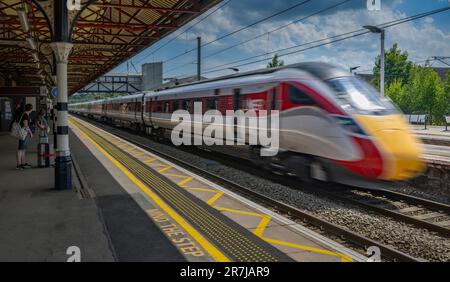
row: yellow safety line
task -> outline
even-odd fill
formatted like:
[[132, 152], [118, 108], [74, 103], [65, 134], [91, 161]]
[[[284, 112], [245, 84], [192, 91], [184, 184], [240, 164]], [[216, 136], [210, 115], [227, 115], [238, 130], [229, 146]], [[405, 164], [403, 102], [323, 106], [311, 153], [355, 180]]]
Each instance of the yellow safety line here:
[[210, 188], [194, 187], [180, 186], [180, 187], [190, 190], [204, 191], [207, 192], [217, 192], [217, 190], [210, 189]]
[[143, 161], [143, 162], [149, 165], [151, 163], [155, 161], [157, 159], [153, 158], [149, 158]]
[[162, 169], [158, 170], [159, 173], [161, 173], [172, 168], [172, 166], [168, 165]]
[[193, 180], [193, 177], [187, 177], [187, 178], [177, 183], [177, 185], [183, 187], [183, 185], [184, 185], [189, 182]]
[[170, 173], [161, 173], [162, 175], [172, 177], [185, 178], [189, 176], [176, 174]]
[[230, 260], [218, 249], [213, 245], [206, 239], [194, 228], [187, 222], [176, 212], [157, 195], [138, 179], [126, 168], [122, 165], [91, 138], [77, 126], [70, 121], [71, 125], [76, 127], [82, 135], [95, 145], [100, 151], [105, 156], [117, 167], [137, 186], [146, 194], [163, 210], [196, 240], [210, 255], [215, 261], [222, 262], [229, 262]]
[[331, 251], [321, 249], [302, 245], [297, 244], [278, 240], [266, 237], [260, 237], [269, 243], [273, 243], [291, 247], [308, 251], [320, 253], [333, 256], [337, 256], [340, 257], [342, 262], [351, 262], [352, 260], [350, 257], [346, 256], [346, 255]]
[[211, 198], [206, 202], [208, 203], [206, 204], [211, 205], [219, 198], [224, 194], [223, 192], [219, 192], [217, 193]]
[[266, 215], [265, 215], [261, 217], [263, 218], [262, 219], [253, 233], [259, 237], [263, 238], [262, 236], [265, 230], [271, 219], [271, 217]]

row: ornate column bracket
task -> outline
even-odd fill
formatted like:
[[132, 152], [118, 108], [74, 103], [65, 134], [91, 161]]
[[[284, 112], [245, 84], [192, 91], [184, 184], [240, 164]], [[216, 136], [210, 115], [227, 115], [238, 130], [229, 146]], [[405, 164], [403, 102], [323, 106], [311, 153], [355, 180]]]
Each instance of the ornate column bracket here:
[[68, 59], [71, 49], [72, 51], [73, 44], [68, 42], [51, 42], [50, 45], [54, 51], [57, 63], [68, 63]]

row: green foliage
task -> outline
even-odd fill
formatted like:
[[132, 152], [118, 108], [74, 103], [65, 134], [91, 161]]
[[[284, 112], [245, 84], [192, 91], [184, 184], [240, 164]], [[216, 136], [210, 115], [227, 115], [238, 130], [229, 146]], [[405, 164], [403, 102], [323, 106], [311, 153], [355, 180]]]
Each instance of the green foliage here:
[[397, 79], [387, 87], [385, 91], [385, 95], [391, 99], [402, 111], [407, 112], [411, 112], [412, 110], [411, 105], [412, 105], [409, 100], [410, 96], [408, 95], [407, 94], [407, 90], [405, 86], [400, 80]]
[[284, 61], [278, 59], [278, 54], [275, 54], [272, 58], [272, 60], [267, 64], [267, 68], [272, 68], [282, 66], [284, 65]]
[[439, 124], [443, 122], [445, 112], [446, 104], [444, 96], [444, 89], [437, 72], [431, 68], [418, 66], [420, 67], [414, 67], [411, 71], [411, 80], [407, 88], [407, 92], [410, 97], [411, 107], [413, 112], [422, 113], [427, 113], [431, 119], [430, 122], [435, 124]]
[[121, 96], [128, 95], [125, 93], [110, 93], [106, 94], [102, 93], [90, 93], [86, 94], [75, 94], [69, 97], [69, 103], [75, 103], [92, 101]]
[[444, 89], [444, 93], [443, 97], [445, 102], [444, 101], [445, 107], [445, 111], [446, 115], [450, 115], [450, 69], [446, 74], [446, 78], [445, 78], [443, 87]]
[[[428, 114], [432, 124], [439, 125], [443, 124], [444, 120], [444, 115], [450, 113], [450, 71], [447, 72], [446, 78], [442, 83], [437, 72], [432, 67], [421, 67], [408, 60], [408, 53], [400, 50], [395, 43], [393, 47], [386, 52], [385, 63], [385, 93], [405, 114]], [[380, 63], [380, 58], [378, 55], [375, 60], [373, 85], [379, 89]]]
[[[415, 64], [408, 60], [408, 52], [403, 52], [399, 49], [397, 44], [395, 43], [392, 48], [385, 52], [385, 86], [387, 87], [392, 84], [396, 80], [403, 84], [409, 83], [411, 70]], [[380, 83], [379, 79], [380, 77], [380, 56], [377, 56], [375, 60], [375, 65], [373, 69], [374, 77], [372, 83], [378, 90]]]

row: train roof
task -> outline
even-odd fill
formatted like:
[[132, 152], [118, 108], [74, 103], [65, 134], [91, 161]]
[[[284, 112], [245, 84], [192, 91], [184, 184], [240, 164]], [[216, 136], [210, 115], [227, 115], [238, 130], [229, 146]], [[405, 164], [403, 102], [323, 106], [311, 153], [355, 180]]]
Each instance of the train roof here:
[[351, 76], [353, 75], [345, 69], [327, 63], [315, 62], [304, 62], [270, 69], [262, 69], [241, 73], [234, 74], [200, 81], [177, 85], [166, 89], [159, 89], [155, 91], [145, 91], [130, 95], [88, 102], [94, 104], [99, 102], [111, 100], [115, 101], [120, 100], [126, 100], [141, 97], [143, 94], [149, 97], [156, 96], [164, 96], [173, 94], [177, 94], [180, 88], [184, 88], [183, 91], [192, 92], [199, 92], [212, 89], [223, 88], [232, 88], [240, 85], [244, 85], [266, 83], [279, 81], [287, 79], [308, 79], [327, 80], [333, 78]]
[[248, 76], [257, 75], [261, 75], [274, 73], [281, 70], [288, 69], [297, 69], [308, 73], [318, 79], [323, 80], [327, 80], [332, 78], [339, 77], [352, 76], [352, 74], [346, 70], [342, 68], [328, 63], [316, 62], [304, 62], [300, 63], [294, 64], [273, 68], [262, 69], [240, 73], [233, 74], [199, 81], [182, 84], [177, 85], [166, 89], [157, 89], [156, 92], [165, 90], [178, 88], [188, 86], [208, 83], [227, 79], [240, 78]]

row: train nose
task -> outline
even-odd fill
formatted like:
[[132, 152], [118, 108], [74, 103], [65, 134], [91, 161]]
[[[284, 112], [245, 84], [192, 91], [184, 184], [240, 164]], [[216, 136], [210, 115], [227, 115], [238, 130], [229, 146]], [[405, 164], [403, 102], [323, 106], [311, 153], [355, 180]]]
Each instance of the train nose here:
[[363, 127], [374, 139], [375, 144], [382, 154], [383, 162], [383, 171], [379, 178], [386, 180], [406, 180], [414, 177], [421, 173], [426, 168], [420, 158], [423, 152], [422, 145], [420, 141], [413, 135], [403, 117], [399, 115], [390, 115], [388, 116], [360, 116], [357, 120], [361, 123]]

